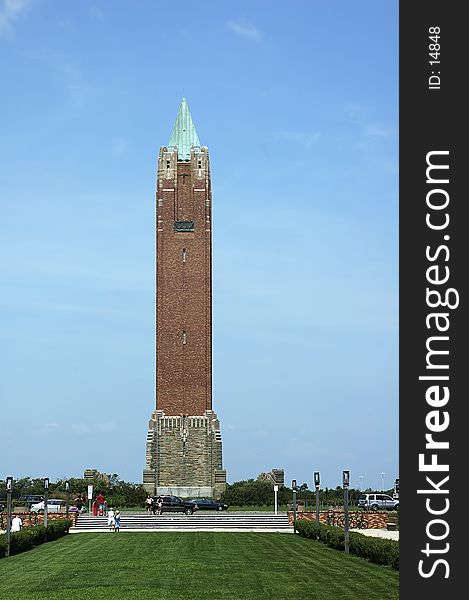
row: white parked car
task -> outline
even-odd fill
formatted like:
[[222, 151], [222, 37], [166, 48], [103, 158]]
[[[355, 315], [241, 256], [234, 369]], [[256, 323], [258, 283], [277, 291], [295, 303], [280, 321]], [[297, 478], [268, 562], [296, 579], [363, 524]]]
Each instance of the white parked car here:
[[[56, 513], [63, 512], [62, 506], [63, 508], [65, 505], [65, 501], [61, 499], [48, 499], [47, 503], [47, 507], [48, 513]], [[44, 501], [32, 505], [30, 511], [30, 512], [43, 513], [45, 505]]]
[[382, 509], [393, 510], [399, 510], [399, 499], [394, 499], [390, 496], [386, 494], [363, 494], [359, 496], [358, 507], [367, 509], [376, 510]]

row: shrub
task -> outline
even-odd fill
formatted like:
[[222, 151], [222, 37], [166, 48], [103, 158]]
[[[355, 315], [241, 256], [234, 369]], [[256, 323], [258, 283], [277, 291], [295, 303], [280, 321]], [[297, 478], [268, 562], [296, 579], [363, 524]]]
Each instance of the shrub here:
[[47, 541], [53, 541], [67, 534], [68, 534], [70, 528], [73, 524], [71, 520], [57, 520], [49, 522], [47, 529]]
[[295, 521], [295, 527], [296, 531], [300, 534], [300, 536], [313, 539], [317, 539], [318, 529], [315, 523], [304, 519], [300, 519]]
[[[27, 527], [18, 532], [12, 532], [10, 542], [10, 555], [18, 554], [31, 549], [36, 546], [48, 541], [52, 541], [67, 534], [72, 524], [72, 520], [62, 520], [58, 521], [51, 521], [46, 529], [43, 525], [32, 527]], [[4, 558], [6, 549], [6, 535], [0, 537], [0, 558]]]
[[230, 505], [247, 506], [256, 506], [273, 504], [274, 497], [273, 490], [273, 484], [267, 481], [251, 480], [241, 481], [232, 484], [227, 484], [225, 492], [222, 494], [221, 501]]
[[[350, 553], [380, 565], [387, 566], [391, 566], [394, 570], [399, 570], [399, 542], [393, 540], [368, 537], [355, 532], [349, 532], [349, 549]], [[298, 519], [295, 524], [296, 530], [303, 537], [311, 539], [317, 539], [321, 542], [337, 550], [345, 550], [345, 538], [344, 531], [339, 528], [320, 524], [318, 528], [315, 522], [308, 521], [304, 519]]]
[[369, 537], [364, 536], [358, 533], [351, 532], [349, 543], [350, 552], [377, 564], [391, 566], [394, 570], [399, 570], [399, 543], [393, 540]]

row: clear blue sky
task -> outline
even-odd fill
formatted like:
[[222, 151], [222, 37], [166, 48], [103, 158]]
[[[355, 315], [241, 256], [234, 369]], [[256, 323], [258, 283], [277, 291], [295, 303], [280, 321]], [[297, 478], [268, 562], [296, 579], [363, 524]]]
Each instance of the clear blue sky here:
[[214, 210], [213, 269], [214, 407], [220, 417], [228, 482], [249, 478], [275, 467], [284, 467], [286, 481], [312, 482], [313, 471], [320, 469], [324, 486], [339, 486], [343, 468], [351, 469], [351, 485], [381, 488], [381, 472], [385, 473], [385, 487], [392, 487], [398, 468], [398, 0], [273, 1], [203, 2], [0, 0], [1, 133], [0, 148], [0, 311], [1, 478], [7, 476], [80, 476], [88, 466], [139, 483], [144, 465], [147, 421], [154, 406], [155, 182], [158, 147], [167, 144], [182, 96], [186, 96], [201, 143], [210, 147]]

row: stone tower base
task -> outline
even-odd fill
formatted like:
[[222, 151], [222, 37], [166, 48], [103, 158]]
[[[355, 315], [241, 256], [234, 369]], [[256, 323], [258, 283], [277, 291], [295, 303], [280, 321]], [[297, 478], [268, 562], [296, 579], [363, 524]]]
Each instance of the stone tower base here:
[[173, 495], [184, 497], [195, 497], [199, 496], [219, 498], [226, 487], [226, 472], [222, 467], [222, 445], [220, 427], [217, 415], [212, 411], [205, 411], [204, 416], [167, 416], [161, 409], [152, 413], [147, 434], [146, 455], [146, 466], [143, 472], [143, 485], [150, 494]]

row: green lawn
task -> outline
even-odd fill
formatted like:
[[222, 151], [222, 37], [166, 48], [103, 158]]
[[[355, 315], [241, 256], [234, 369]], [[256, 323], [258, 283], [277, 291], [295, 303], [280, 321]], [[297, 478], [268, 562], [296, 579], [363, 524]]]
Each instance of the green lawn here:
[[176, 600], [223, 599], [250, 600], [287, 600], [291, 598], [327, 600], [355, 600], [359, 598], [370, 600], [398, 600], [398, 573], [324, 546], [318, 542], [289, 534], [201, 532], [122, 533], [103, 534], [72, 534], [29, 551], [0, 561], [0, 597], [16, 600], [89, 600], [148, 600], [153, 599]]

